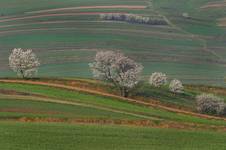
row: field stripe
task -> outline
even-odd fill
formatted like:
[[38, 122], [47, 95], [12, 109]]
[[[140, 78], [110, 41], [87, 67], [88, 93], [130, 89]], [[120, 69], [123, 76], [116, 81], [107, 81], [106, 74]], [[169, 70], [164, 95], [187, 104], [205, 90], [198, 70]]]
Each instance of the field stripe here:
[[[28, 29], [10, 30], [0, 31], [0, 34], [14, 33], [23, 32], [41, 31], [47, 31], [64, 30], [77, 30], [82, 31], [80, 30], [88, 31], [86, 30], [97, 31], [117, 31], [122, 34], [123, 33], [132, 33], [136, 34], [141, 33], [144, 35], [155, 35], [162, 39], [176, 38], [180, 39], [182, 38], [186, 38], [185, 40], [197, 39], [197, 37], [189, 36], [191, 35], [186, 35], [175, 33], [170, 33], [154, 31], [137, 30], [129, 29], [125, 29], [107, 28], [83, 28], [65, 27], [59, 28], [55, 27], [57, 28], [38, 28]], [[51, 22], [47, 22], [45, 23], [39, 23], [42, 24], [52, 24]], [[0, 28], [3, 28], [8, 26], [0, 26]], [[19, 25], [14, 26], [16, 27], [21, 26]], [[23, 25], [23, 24], [21, 25], [22, 27]], [[24, 25], [26, 25], [25, 23]], [[207, 36], [206, 38], [208, 38]], [[167, 36], [169, 37], [166, 37]]]
[[[47, 102], [60, 104], [69, 105], [79, 106], [84, 107], [97, 109], [111, 112], [123, 114], [128, 115], [145, 119], [154, 120], [164, 120], [159, 118], [153, 117], [151, 117], [146, 115], [134, 113], [120, 110], [110, 108], [106, 107], [104, 107], [93, 105], [86, 104], [78, 102], [74, 102], [62, 100], [49, 98], [39, 97], [37, 95], [33, 96], [25, 96], [15, 95], [17, 96], [13, 96], [14, 99], [15, 98], [19, 100], [37, 101], [42, 102]], [[12, 98], [12, 97], [12, 96], [3, 95], [5, 96], [0, 96], [4, 98]]]
[[69, 13], [55, 14], [56, 13], [52, 14], [46, 14], [31, 16], [19, 17], [4, 19], [0, 20], [0, 23], [12, 21], [21, 20], [32, 19], [37, 18], [48, 17], [52, 17], [67, 16], [72, 16], [87, 15], [98, 15], [103, 13], [108, 14], [108, 13], [113, 14], [115, 13], [109, 12], [81, 12], [79, 13]]
[[143, 9], [147, 8], [147, 6], [139, 5], [112, 5], [110, 6], [88, 6], [72, 7], [61, 8], [51, 9], [41, 10], [35, 11], [25, 12], [28, 13], [41, 13], [54, 12], [59, 11], [72, 10], [76, 10], [91, 9]]
[[[53, 83], [49, 83], [38, 81], [19, 80], [13, 80], [1, 79], [0, 82], [11, 83], [17, 83], [28, 84], [41, 85], [53, 87], [57, 88], [61, 88], [66, 89], [78, 91], [92, 94], [97, 95], [108, 97], [116, 98], [117, 99], [126, 101], [132, 103], [143, 105], [151, 107], [158, 108], [172, 112], [184, 114], [202, 118], [209, 119], [221, 120], [226, 121], [226, 118], [222, 117], [211, 116], [203, 114], [201, 114], [189, 111], [177, 109], [178, 108], [173, 108], [159, 104], [154, 103], [150, 103], [134, 99], [128, 98], [126, 98], [112, 94], [101, 92], [94, 90], [86, 89], [78, 87], [71, 86], [59, 84]], [[156, 101], [155, 99], [154, 101]]]

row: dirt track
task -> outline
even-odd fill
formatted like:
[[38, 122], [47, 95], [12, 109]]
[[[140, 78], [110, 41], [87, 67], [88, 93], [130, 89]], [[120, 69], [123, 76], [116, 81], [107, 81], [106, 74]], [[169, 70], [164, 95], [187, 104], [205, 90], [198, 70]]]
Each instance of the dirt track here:
[[220, 117], [211, 116], [197, 113], [192, 112], [178, 109], [165, 106], [159, 104], [144, 102], [142, 101], [129, 98], [126, 98], [119, 96], [107, 93], [100, 92], [95, 90], [84, 89], [84, 88], [70, 86], [58, 84], [53, 83], [49, 83], [37, 81], [19, 80], [0, 80], [0, 82], [13, 83], [33, 84], [36, 85], [43, 85], [58, 88], [60, 88], [72, 90], [89, 93], [92, 94], [104, 96], [114, 98], [121, 100], [123, 100], [132, 103], [143, 105], [147, 106], [152, 107], [158, 108], [173, 112], [189, 115], [197, 117], [209, 119], [222, 120], [226, 121], [226, 118]]

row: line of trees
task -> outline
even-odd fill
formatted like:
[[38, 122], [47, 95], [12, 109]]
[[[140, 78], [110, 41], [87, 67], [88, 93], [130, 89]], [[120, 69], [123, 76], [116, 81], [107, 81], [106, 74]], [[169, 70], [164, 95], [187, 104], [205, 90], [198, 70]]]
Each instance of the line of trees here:
[[[167, 78], [166, 74], [160, 72], [156, 72], [154, 73], [150, 76], [149, 82], [150, 84], [151, 85], [155, 87], [159, 87], [164, 86], [167, 84]], [[170, 83], [169, 86], [169, 90], [174, 93], [183, 93], [184, 91], [184, 87], [181, 81], [177, 79], [173, 79]]]
[[115, 13], [108, 13], [106, 14], [100, 14], [100, 18], [103, 20], [108, 20], [119, 21], [123, 21], [131, 23], [145, 24], [154, 25], [168, 25], [167, 21], [163, 18], [158, 16], [154, 16], [150, 17], [143, 16], [132, 14]]
[[[126, 56], [122, 53], [117, 51], [118, 52], [112, 51], [100, 51], [96, 54], [94, 62], [89, 64], [90, 68], [92, 71], [94, 77], [98, 79], [112, 83], [115, 87], [119, 89], [121, 96], [128, 97], [130, 93], [140, 81], [143, 68], [142, 64], [138, 63], [134, 60]], [[23, 78], [29, 78], [33, 77], [37, 74], [38, 68], [40, 64], [39, 60], [35, 54], [31, 49], [24, 50], [20, 48], [14, 48], [12, 52], [9, 57], [9, 65], [12, 70], [17, 73], [17, 75]], [[223, 99], [218, 97], [211, 94], [201, 94], [196, 97], [196, 102], [197, 110], [201, 113], [221, 115], [226, 115], [226, 105]], [[166, 74], [160, 72], [156, 72], [150, 75], [149, 81], [149, 85], [159, 88], [163, 86], [167, 85], [167, 78]], [[184, 87], [181, 81], [174, 78], [169, 84], [168, 88], [171, 92], [176, 94], [180, 94], [184, 93]]]

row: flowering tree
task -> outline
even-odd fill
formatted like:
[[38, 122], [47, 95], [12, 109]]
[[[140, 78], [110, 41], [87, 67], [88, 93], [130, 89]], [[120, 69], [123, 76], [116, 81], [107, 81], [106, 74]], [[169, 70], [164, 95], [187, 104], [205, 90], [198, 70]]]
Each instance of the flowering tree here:
[[171, 81], [169, 87], [170, 91], [176, 93], [182, 93], [184, 89], [184, 88], [181, 81], [176, 79], [175, 79]]
[[168, 23], [163, 17], [157, 16], [147, 17], [134, 14], [115, 13], [109, 13], [105, 14], [100, 14], [100, 19], [105, 20], [122, 21], [124, 21], [130, 23], [146, 24], [153, 25], [167, 25]]
[[196, 97], [197, 109], [198, 111], [202, 113], [213, 114], [221, 115], [224, 114], [225, 106], [224, 100], [223, 99], [213, 95], [214, 94], [201, 94]]
[[35, 54], [33, 53], [31, 49], [25, 50], [24, 50], [20, 48], [16, 48], [12, 50], [12, 52], [9, 57], [9, 65], [12, 70], [18, 74], [18, 76], [22, 76], [24, 78], [31, 77], [37, 73], [37, 67], [41, 66], [40, 65], [39, 61]]
[[97, 52], [95, 59], [95, 62], [91, 63], [90, 66], [91, 69], [95, 78], [102, 80], [108, 81], [114, 84], [115, 86], [119, 88], [122, 96], [127, 97], [129, 93], [129, 90], [133, 88], [139, 81], [140, 75], [143, 69], [142, 65], [137, 63], [133, 60], [125, 56], [121, 53], [120, 52], [106, 51]]
[[154, 73], [150, 76], [149, 83], [154, 86], [157, 87], [159, 87], [166, 84], [167, 82], [167, 78], [166, 74], [164, 74], [160, 72], [156, 72]]

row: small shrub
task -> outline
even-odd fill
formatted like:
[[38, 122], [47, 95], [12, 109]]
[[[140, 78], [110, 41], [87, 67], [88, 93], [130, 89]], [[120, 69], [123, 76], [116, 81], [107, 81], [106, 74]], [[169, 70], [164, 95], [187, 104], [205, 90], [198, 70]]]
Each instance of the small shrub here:
[[200, 113], [212, 114], [221, 115], [225, 114], [225, 110], [226, 110], [225, 104], [223, 99], [213, 95], [214, 94], [201, 94], [196, 97], [197, 109]]
[[189, 19], [190, 17], [191, 16], [187, 13], [182, 13], [182, 16], [185, 18]]
[[159, 87], [165, 85], [167, 82], [167, 78], [166, 74], [164, 74], [160, 72], [156, 72], [154, 73], [150, 76], [149, 83], [154, 86], [157, 87]]
[[174, 93], [183, 93], [184, 89], [182, 82], [179, 80], [175, 79], [171, 81], [169, 86], [169, 90]]

